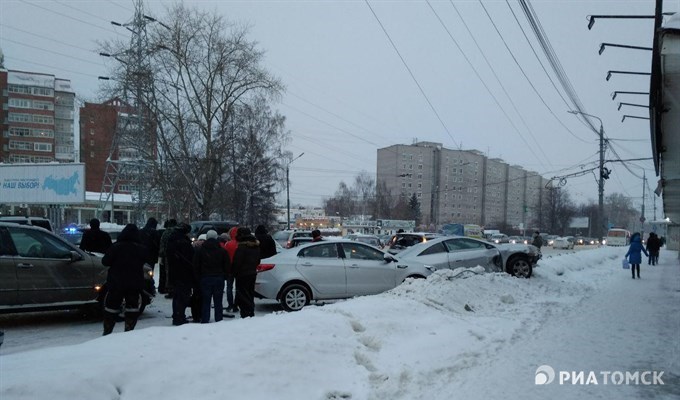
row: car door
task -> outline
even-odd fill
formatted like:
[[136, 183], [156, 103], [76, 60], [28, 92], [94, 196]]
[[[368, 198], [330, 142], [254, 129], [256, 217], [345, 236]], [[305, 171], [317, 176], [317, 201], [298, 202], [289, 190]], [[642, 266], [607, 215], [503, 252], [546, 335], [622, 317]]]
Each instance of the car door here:
[[90, 258], [84, 256], [79, 260], [73, 261], [71, 252], [72, 248], [55, 236], [47, 232], [35, 229], [22, 229], [8, 226], [8, 231], [17, 252], [15, 263], [18, 290], [17, 295], [17, 304], [43, 304], [65, 302], [85, 302], [97, 298], [93, 288], [95, 271]]
[[351, 296], [375, 294], [380, 293], [393, 288], [396, 286], [396, 268], [395, 263], [384, 261], [384, 253], [368, 245], [357, 242], [348, 242], [341, 244], [343, 251], [347, 277], [347, 294]]
[[417, 262], [435, 267], [438, 269], [445, 269], [449, 268], [449, 261], [448, 252], [446, 247], [443, 242], [438, 242], [430, 244], [426, 249], [417, 254], [415, 258]]
[[331, 298], [345, 297], [347, 295], [345, 266], [342, 259], [339, 256], [336, 243], [325, 243], [321, 242], [304, 248], [299, 251], [296, 269], [303, 278], [314, 290], [320, 297]]
[[499, 255], [499, 251], [492, 246], [477, 240], [466, 238], [452, 238], [444, 242], [448, 251], [450, 268], [453, 269], [462, 267], [467, 268], [472, 268], [479, 265], [488, 270], [495, 269], [494, 258]]
[[17, 276], [14, 259], [15, 253], [11, 245], [11, 240], [7, 231], [5, 228], [0, 228], [0, 307], [15, 305], [16, 301], [18, 287]]

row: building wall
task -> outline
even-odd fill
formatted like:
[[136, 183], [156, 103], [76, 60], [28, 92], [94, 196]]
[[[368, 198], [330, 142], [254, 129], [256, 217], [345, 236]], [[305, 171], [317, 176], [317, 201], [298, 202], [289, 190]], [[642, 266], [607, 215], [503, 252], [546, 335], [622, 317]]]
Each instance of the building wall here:
[[106, 166], [106, 161], [110, 153], [114, 135], [116, 129], [117, 113], [116, 108], [106, 104], [86, 103], [80, 109], [80, 161], [86, 165], [86, 191], [97, 192], [101, 192]]
[[480, 224], [483, 211], [482, 205], [484, 178], [483, 170], [485, 157], [480, 152], [443, 149], [440, 164], [440, 193], [438, 218], [434, 223], [438, 225], [449, 223], [465, 223]]
[[74, 121], [74, 101], [75, 95], [72, 91], [68, 80], [56, 79], [53, 75], [9, 70], [0, 70], [0, 86], [3, 115], [2, 122], [2, 136], [0, 152], [0, 161], [9, 163], [28, 162], [48, 162], [52, 161], [71, 162], [75, 161], [74, 142], [75, 138]]
[[507, 177], [509, 165], [504, 162], [501, 159], [495, 158], [486, 160], [484, 194], [483, 217], [480, 225], [488, 227], [499, 227], [505, 220], [507, 201]]

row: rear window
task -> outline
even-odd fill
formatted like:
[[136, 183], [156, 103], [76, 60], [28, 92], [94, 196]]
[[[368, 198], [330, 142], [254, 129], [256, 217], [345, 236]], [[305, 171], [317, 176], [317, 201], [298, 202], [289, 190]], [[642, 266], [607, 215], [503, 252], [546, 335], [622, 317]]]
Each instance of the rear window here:
[[281, 231], [277, 232], [272, 236], [274, 240], [287, 240], [290, 234], [290, 232], [284, 231]]

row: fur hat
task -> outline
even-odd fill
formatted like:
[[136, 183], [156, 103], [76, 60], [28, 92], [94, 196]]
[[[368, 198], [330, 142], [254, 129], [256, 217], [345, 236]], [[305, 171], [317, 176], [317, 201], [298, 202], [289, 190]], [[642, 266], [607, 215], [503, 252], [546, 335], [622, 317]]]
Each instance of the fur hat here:
[[211, 229], [206, 234], [206, 239], [215, 239], [219, 236], [218, 235], [216, 231]]

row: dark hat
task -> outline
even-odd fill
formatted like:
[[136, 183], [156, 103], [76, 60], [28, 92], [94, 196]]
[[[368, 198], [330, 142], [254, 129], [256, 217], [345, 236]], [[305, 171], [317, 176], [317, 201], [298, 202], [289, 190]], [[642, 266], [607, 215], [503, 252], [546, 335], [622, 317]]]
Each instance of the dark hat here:
[[264, 225], [258, 225], [255, 230], [255, 234], [266, 234], [268, 233], [267, 230]]
[[237, 231], [237, 240], [250, 236], [252, 236], [252, 234], [249, 228], [245, 227], [239, 227]]
[[190, 225], [183, 222], [181, 223], [179, 223], [176, 227], [177, 230], [182, 233], [185, 234], [189, 233], [191, 231], [191, 227]]

